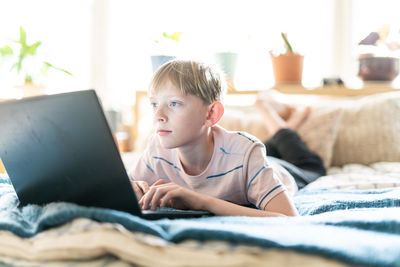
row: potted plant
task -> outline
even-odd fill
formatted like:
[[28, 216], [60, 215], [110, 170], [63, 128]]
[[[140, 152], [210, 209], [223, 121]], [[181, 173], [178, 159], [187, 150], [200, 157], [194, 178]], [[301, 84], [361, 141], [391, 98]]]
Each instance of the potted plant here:
[[287, 34], [281, 32], [281, 36], [283, 40], [285, 49], [283, 53], [277, 54], [277, 55], [271, 52], [270, 53], [274, 73], [275, 81], [275, 85], [284, 84], [301, 84], [302, 80], [303, 65], [304, 57], [294, 51], [289, 41], [288, 42]]
[[[171, 34], [168, 34], [164, 31], [160, 40], [156, 40], [154, 41], [155, 43], [158, 47], [162, 46], [166, 46], [168, 48], [167, 49], [176, 44], [180, 40], [182, 33], [183, 32], [175, 32]], [[152, 69], [153, 71], [154, 72], [163, 64], [176, 58], [176, 56], [174, 55], [169, 55], [170, 51], [160, 51], [159, 54], [151, 56]]]
[[400, 69], [400, 63], [398, 51], [400, 50], [400, 36], [398, 34], [393, 34], [394, 31], [390, 29], [389, 25], [382, 25], [378, 31], [372, 32], [362, 40], [359, 43], [359, 67], [358, 76], [364, 81], [374, 81], [391, 82], [398, 76]]
[[215, 55], [216, 62], [219, 67], [223, 73], [224, 73], [228, 91], [235, 91], [234, 79], [238, 54], [233, 52], [217, 52]]
[[[19, 33], [19, 40], [13, 40], [11, 44], [0, 48], [0, 56], [6, 60], [10, 58], [12, 63], [11, 71], [16, 71], [18, 75], [23, 75], [23, 85], [15, 87], [22, 89], [24, 93], [24, 96], [39, 94], [43, 86], [39, 85], [35, 83], [35, 76], [39, 74], [47, 76], [49, 70], [51, 69], [63, 72], [67, 74], [72, 76], [72, 74], [66, 70], [55, 66], [50, 63], [46, 61], [39, 61], [39, 63], [34, 60], [37, 55], [37, 49], [41, 46], [42, 42], [38, 41], [30, 45], [27, 43], [27, 39], [25, 30], [20, 26]], [[12, 46], [16, 46], [13, 50]]]

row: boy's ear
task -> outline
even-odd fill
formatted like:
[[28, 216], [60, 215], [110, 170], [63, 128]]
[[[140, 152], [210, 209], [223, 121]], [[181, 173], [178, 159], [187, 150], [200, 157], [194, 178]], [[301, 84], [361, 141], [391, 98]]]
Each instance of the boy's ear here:
[[224, 108], [223, 104], [219, 101], [216, 101], [211, 104], [209, 109], [208, 114], [206, 121], [206, 126], [209, 127], [210, 127], [216, 124], [220, 119], [224, 113]]

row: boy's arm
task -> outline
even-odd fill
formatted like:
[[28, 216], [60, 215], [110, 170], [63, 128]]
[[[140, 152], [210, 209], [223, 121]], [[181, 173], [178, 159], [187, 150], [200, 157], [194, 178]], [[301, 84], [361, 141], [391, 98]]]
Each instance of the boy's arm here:
[[273, 205], [269, 208], [273, 209], [268, 211], [244, 207], [224, 200], [201, 194], [196, 192], [182, 187], [173, 183], [169, 183], [165, 184], [163, 180], [159, 180], [155, 184], [151, 186], [149, 190], [142, 198], [139, 202], [143, 209], [148, 209], [151, 203], [152, 210], [155, 210], [157, 206], [166, 207], [164, 206], [181, 209], [206, 210], [216, 215], [225, 216], [252, 216], [256, 217], [293, 215], [297, 214], [296, 210], [287, 212], [280, 207], [274, 207], [277, 203], [274, 204], [273, 200], [279, 201], [283, 200], [278, 196], [282, 195], [285, 198], [284, 192], [277, 195], [274, 199], [269, 202], [267, 206]]
[[[296, 209], [289, 208], [285, 210], [281, 207], [275, 207], [271, 209], [265, 210], [256, 209], [242, 206], [236, 204], [212, 197], [204, 196], [206, 198], [204, 201], [205, 208], [204, 209], [216, 215], [227, 216], [242, 216], [265, 217], [290, 216], [294, 216], [298, 215]], [[284, 193], [286, 192], [281, 192], [283, 193], [278, 194], [275, 198], [269, 202], [267, 206], [269, 206], [274, 199], [280, 200], [279, 198], [285, 198]]]
[[[291, 196], [284, 183], [284, 181], [280, 175], [285, 175], [272, 166], [267, 159], [264, 145], [255, 145], [248, 155], [246, 163], [247, 163], [247, 168], [245, 174], [247, 178], [247, 185], [246, 192], [248, 200], [256, 206], [262, 211], [275, 213], [290, 216], [296, 216], [298, 213]], [[286, 182], [290, 187], [290, 182], [286, 181]]]
[[297, 210], [292, 200], [287, 191], [283, 191], [270, 200], [265, 207], [264, 210], [270, 212], [275, 212], [280, 213], [284, 215], [291, 216], [297, 216], [299, 215]]

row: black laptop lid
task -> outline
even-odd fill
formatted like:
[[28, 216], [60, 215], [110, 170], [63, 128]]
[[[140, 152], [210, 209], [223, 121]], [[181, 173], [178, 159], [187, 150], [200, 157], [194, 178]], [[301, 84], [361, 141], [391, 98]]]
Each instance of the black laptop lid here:
[[140, 215], [140, 209], [128, 178], [120, 156], [98, 99], [93, 90], [89, 90], [63, 94], [37, 97], [0, 103], [0, 157], [3, 162], [22, 205], [31, 204], [44, 204], [56, 201], [65, 201], [87, 206], [94, 206], [121, 210]]

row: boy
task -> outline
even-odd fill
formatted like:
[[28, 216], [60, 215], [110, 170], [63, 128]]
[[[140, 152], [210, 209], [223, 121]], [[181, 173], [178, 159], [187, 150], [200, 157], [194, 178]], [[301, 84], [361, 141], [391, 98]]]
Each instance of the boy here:
[[[182, 209], [207, 210], [216, 215], [267, 216], [294, 216], [298, 214], [291, 197], [297, 190], [297, 186], [292, 176], [278, 164], [267, 160], [265, 146], [259, 140], [245, 133], [227, 131], [216, 125], [225, 111], [220, 98], [223, 92], [220, 76], [209, 67], [197, 62], [176, 60], [165, 64], [154, 74], [149, 90], [156, 132], [131, 175], [133, 188], [143, 209], [155, 209], [160, 206]], [[247, 207], [254, 206], [259, 209]]]

